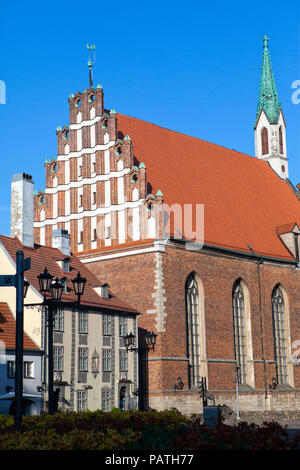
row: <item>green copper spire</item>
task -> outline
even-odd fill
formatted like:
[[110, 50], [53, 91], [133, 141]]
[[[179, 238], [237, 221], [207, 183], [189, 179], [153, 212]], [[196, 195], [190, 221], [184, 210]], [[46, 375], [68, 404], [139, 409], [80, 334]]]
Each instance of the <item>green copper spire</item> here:
[[278, 98], [275, 82], [272, 70], [270, 55], [268, 47], [268, 42], [269, 38], [265, 35], [263, 39], [263, 59], [261, 75], [259, 98], [258, 103], [256, 115], [256, 123], [262, 109], [263, 109], [271, 125], [272, 124], [277, 124], [278, 123], [281, 106], [281, 104]]

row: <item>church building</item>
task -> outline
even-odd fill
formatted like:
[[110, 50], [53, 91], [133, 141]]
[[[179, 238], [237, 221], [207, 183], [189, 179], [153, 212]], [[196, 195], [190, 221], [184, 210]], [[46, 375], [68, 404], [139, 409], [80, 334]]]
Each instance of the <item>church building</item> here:
[[263, 58], [259, 96], [254, 128], [255, 144], [255, 157], [245, 154], [106, 109], [102, 85], [94, 86], [90, 75], [90, 87], [69, 96], [70, 123], [57, 128], [57, 157], [45, 162], [46, 189], [35, 194], [35, 243], [52, 246], [52, 235], [54, 230], [68, 230], [71, 250], [92, 273], [105, 282], [109, 282], [112, 290], [139, 312], [139, 346], [143, 347], [144, 336], [151, 331], [157, 334], [156, 350], [142, 354], [144, 404], [157, 410], [174, 407], [185, 413], [201, 412], [202, 403], [199, 393], [201, 379], [206, 378], [207, 387], [217, 403], [236, 407], [236, 377], [238, 381], [240, 409], [245, 411], [300, 409], [300, 372], [298, 356], [300, 340], [300, 280], [299, 259], [300, 203], [298, 191], [289, 180], [286, 126], [273, 75], [267, 37], [263, 38]]

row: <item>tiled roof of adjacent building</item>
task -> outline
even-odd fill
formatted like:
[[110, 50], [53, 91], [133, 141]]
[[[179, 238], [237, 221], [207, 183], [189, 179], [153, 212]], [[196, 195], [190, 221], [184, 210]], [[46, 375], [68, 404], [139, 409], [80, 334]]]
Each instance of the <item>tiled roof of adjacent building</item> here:
[[[0, 341], [4, 343], [6, 348], [10, 348], [14, 349], [16, 345], [15, 339], [16, 333], [16, 323], [12, 313], [8, 306], [6, 302], [0, 302]], [[23, 340], [23, 345], [24, 349], [39, 350], [38, 346], [30, 338], [26, 333], [24, 333]]]
[[65, 278], [68, 280], [67, 285], [70, 288], [68, 293], [62, 294], [62, 301], [73, 302], [77, 300], [76, 296], [73, 289], [72, 279], [76, 277], [78, 272], [87, 279], [83, 296], [80, 301], [82, 305], [98, 306], [100, 308], [106, 308], [120, 310], [127, 312], [139, 313], [135, 309], [109, 291], [110, 294], [108, 299], [100, 297], [92, 286], [99, 286], [103, 283], [75, 256], [70, 254], [70, 272], [63, 271], [57, 261], [66, 258], [58, 249], [50, 247], [35, 244], [34, 247], [23, 246], [17, 238], [12, 238], [4, 236], [0, 236], [0, 242], [2, 243], [12, 259], [15, 263], [16, 257], [16, 252], [21, 249], [24, 253], [24, 258], [31, 257], [31, 268], [25, 272], [25, 277], [34, 288], [39, 291], [38, 275], [43, 272], [46, 266], [49, 272], [57, 279]]
[[177, 203], [181, 205], [188, 204], [204, 204], [204, 240], [206, 244], [250, 253], [249, 244], [256, 254], [285, 259], [293, 259], [291, 254], [281, 241], [276, 232], [276, 227], [295, 221], [300, 227], [300, 202], [290, 183], [281, 179], [271, 168], [269, 164], [257, 158], [232, 150], [131, 117], [117, 114], [119, 135], [122, 139], [126, 134], [131, 137], [135, 159], [146, 164], [147, 181], [150, 185], [151, 192], [155, 195], [159, 189], [163, 192], [163, 201], [169, 205]]

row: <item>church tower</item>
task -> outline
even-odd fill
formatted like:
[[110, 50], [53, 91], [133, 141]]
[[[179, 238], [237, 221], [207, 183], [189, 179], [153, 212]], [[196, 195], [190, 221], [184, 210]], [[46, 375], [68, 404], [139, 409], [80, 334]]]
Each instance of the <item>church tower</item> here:
[[255, 153], [256, 157], [269, 162], [270, 165], [279, 176], [284, 179], [288, 178], [288, 163], [286, 147], [286, 127], [281, 107], [281, 104], [278, 98], [274, 77], [272, 71], [271, 61], [268, 46], [268, 42], [269, 38], [265, 35], [263, 39], [263, 59], [261, 75], [260, 88], [254, 131], [255, 131]]

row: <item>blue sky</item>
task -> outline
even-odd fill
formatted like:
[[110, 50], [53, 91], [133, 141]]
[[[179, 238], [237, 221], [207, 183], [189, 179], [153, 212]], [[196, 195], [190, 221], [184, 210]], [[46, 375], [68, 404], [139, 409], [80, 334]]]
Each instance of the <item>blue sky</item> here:
[[94, 68], [94, 83], [103, 85], [106, 107], [133, 116], [252, 155], [254, 151], [253, 129], [258, 95], [262, 53], [262, 38], [265, 33], [270, 37], [269, 45], [276, 84], [287, 126], [287, 144], [290, 178], [295, 185], [300, 181], [300, 106], [292, 103], [292, 83], [300, 78], [300, 3], [296, 0], [283, 3], [255, 0], [245, 3], [238, 1], [217, 1], [210, 2], [166, 0], [146, 2], [142, 1], [86, 2], [60, 2], [6, 2], [1, 7], [1, 32], [0, 79], [6, 83], [6, 105], [0, 104], [0, 127], [2, 183], [0, 187], [0, 234], [10, 235], [10, 182], [13, 174], [24, 171], [33, 175], [36, 191], [45, 187], [44, 168], [45, 160], [56, 156], [56, 126], [68, 124], [68, 95], [88, 86], [87, 43], [96, 45], [96, 62]]

